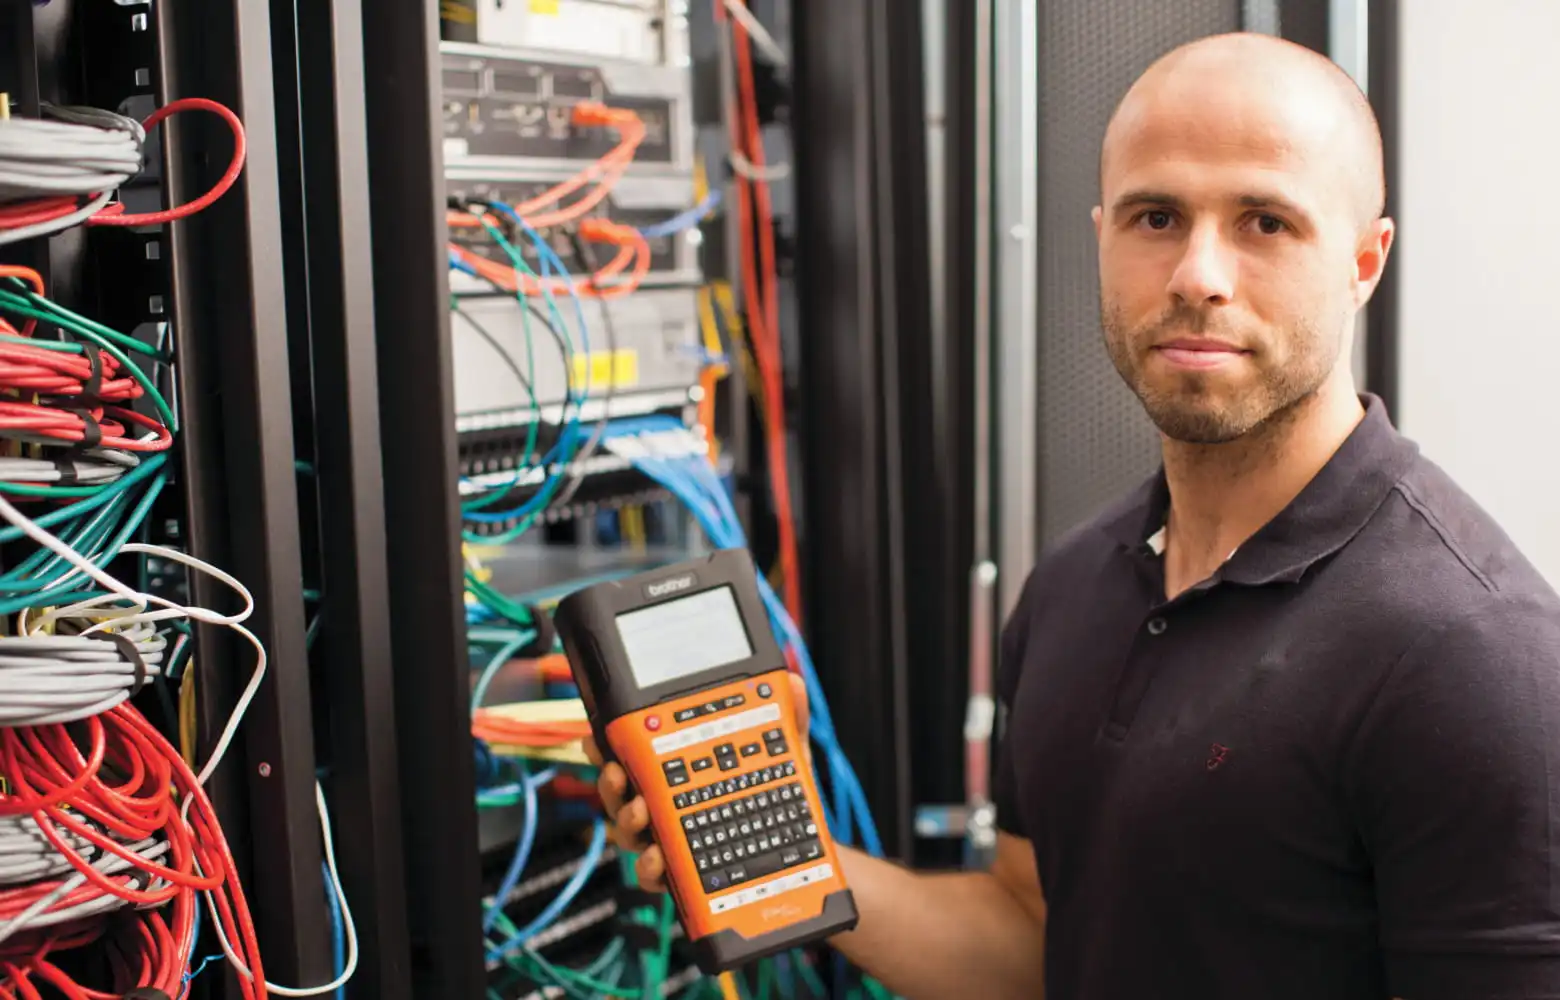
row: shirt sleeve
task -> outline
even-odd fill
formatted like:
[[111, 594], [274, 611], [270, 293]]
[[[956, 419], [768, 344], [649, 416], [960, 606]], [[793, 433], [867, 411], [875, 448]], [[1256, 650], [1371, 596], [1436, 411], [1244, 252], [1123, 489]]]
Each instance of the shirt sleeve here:
[[1391, 996], [1407, 1000], [1539, 1000], [1560, 997], [1560, 617], [1552, 605], [1493, 598], [1420, 637], [1390, 672], [1355, 736], [1344, 777], [1374, 874], [1381, 944]]
[[998, 713], [998, 729], [993, 747], [996, 763], [992, 787], [992, 799], [996, 812], [996, 823], [999, 830], [1021, 837], [1027, 837], [1020, 818], [1016, 773], [1011, 751], [1010, 726], [1010, 712], [1022, 671], [1031, 619], [1030, 596], [1035, 577], [1032, 573], [1022, 590], [1015, 607], [1001, 633], [994, 682]]

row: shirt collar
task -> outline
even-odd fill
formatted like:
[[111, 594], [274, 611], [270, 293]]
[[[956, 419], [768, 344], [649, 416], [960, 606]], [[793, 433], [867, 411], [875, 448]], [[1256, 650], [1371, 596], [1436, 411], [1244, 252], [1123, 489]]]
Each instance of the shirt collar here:
[[[1298, 496], [1231, 555], [1220, 572], [1221, 579], [1248, 585], [1299, 580], [1311, 565], [1340, 549], [1362, 529], [1416, 459], [1419, 448], [1393, 428], [1382, 401], [1374, 395], [1362, 394], [1366, 415], [1334, 455]], [[1162, 467], [1104, 518], [1103, 528], [1124, 547], [1142, 557], [1158, 557], [1164, 550], [1163, 531], [1169, 506], [1169, 490]]]

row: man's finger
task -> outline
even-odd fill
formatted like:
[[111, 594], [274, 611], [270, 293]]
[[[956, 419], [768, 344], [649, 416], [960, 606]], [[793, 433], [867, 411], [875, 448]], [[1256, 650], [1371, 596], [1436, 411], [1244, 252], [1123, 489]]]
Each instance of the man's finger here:
[[582, 740], [582, 748], [587, 758], [592, 765], [599, 768], [603, 765], [604, 759], [595, 743], [594, 739], [587, 737]]
[[805, 682], [804, 678], [798, 673], [791, 673], [789, 677], [791, 684], [793, 700], [799, 729], [804, 736], [808, 732], [810, 721], [810, 712]]
[[664, 878], [665, 874], [664, 858], [659, 848], [652, 846], [644, 851], [639, 857], [636, 863], [636, 874], [641, 887], [649, 891], [659, 892], [665, 890]]

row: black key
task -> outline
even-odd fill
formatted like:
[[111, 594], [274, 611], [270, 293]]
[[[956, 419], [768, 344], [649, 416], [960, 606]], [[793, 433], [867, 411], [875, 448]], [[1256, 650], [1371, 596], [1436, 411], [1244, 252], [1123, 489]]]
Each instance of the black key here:
[[770, 685], [766, 683], [761, 683], [757, 689], [757, 693], [760, 698], [769, 698], [772, 693], [772, 689]]
[[686, 770], [667, 773], [667, 782], [669, 787], [677, 787], [686, 784], [691, 780]]
[[695, 856], [697, 869], [701, 874], [707, 872], [711, 865], [710, 859], [702, 853]]
[[808, 822], [804, 825], [803, 829], [806, 836], [813, 837], [818, 834], [818, 828], [815, 823]]
[[719, 812], [720, 818], [724, 821], [730, 821], [733, 819], [734, 815], [733, 809], [731, 805], [722, 806]]
[[726, 830], [717, 828], [714, 832], [715, 841], [719, 844], [724, 844], [727, 839]]
[[780, 827], [779, 834], [779, 840], [782, 846], [790, 846], [796, 839], [791, 828], [788, 826]]
[[783, 755], [788, 752], [788, 746], [783, 740], [775, 742], [768, 743], [768, 752], [771, 757]]
[[748, 854], [744, 843], [736, 843], [733, 849], [736, 857], [740, 859], [746, 858]]
[[739, 790], [745, 790], [750, 787], [750, 776], [743, 774], [736, 779], [737, 785]]
[[663, 771], [669, 776], [675, 771], [686, 769], [686, 765], [684, 760], [680, 758], [675, 758], [663, 762]]
[[792, 761], [786, 761], [783, 766], [783, 774], [788, 777], [796, 775], [796, 764]]
[[712, 792], [709, 786], [698, 790], [697, 793], [699, 803], [711, 801], [712, 796]]
[[733, 804], [734, 813], [739, 816], [747, 815], [749, 808], [747, 800], [739, 800]]
[[750, 879], [757, 879], [774, 873], [781, 869], [779, 852], [771, 851], [749, 859], [745, 867]]
[[740, 694], [730, 695], [725, 697], [722, 702], [722, 707], [727, 710], [740, 706], [745, 703], [745, 696]]
[[712, 714], [717, 713], [720, 709], [719, 704], [715, 702], [709, 702], [700, 707], [701, 714]]
[[816, 840], [812, 840], [801, 846], [804, 861], [810, 861], [815, 860], [822, 856], [821, 843]]
[[728, 887], [729, 883], [726, 873], [723, 871], [712, 871], [703, 875], [703, 883], [704, 887], [707, 892], [714, 892], [719, 891]]
[[678, 793], [674, 798], [674, 806], [680, 810], [686, 808], [689, 804], [688, 793]]
[[757, 840], [757, 845], [761, 851], [769, 851], [772, 845], [771, 840], [768, 836], [760, 836]]
[[801, 851], [795, 848], [789, 848], [782, 851], [780, 860], [783, 867], [789, 867], [800, 863], [802, 859], [802, 855]]
[[685, 829], [690, 831], [694, 829], [697, 822], [700, 817], [688, 816], [690, 817], [684, 817], [683, 824]]
[[704, 827], [708, 825], [709, 821], [708, 816], [702, 813], [696, 816], [695, 820], [698, 827]]
[[762, 737], [765, 742], [772, 742], [784, 740], [784, 734], [782, 729], [778, 728], [773, 728], [763, 733]]
[[805, 819], [809, 819], [811, 816], [810, 805], [804, 798], [798, 805], [798, 809], [800, 814], [800, 818]]
[[748, 839], [743, 845], [749, 857], [756, 857], [760, 851], [757, 841], [754, 839]]
[[740, 750], [741, 756], [746, 757], [754, 756], [761, 752], [762, 748], [761, 744], [756, 742], [743, 745]]
[[779, 793], [779, 797], [782, 802], [789, 802], [793, 797], [793, 792], [792, 787], [788, 786], [780, 789]]
[[700, 716], [700, 709], [696, 706], [690, 708], [686, 708], [674, 713], [674, 721], [678, 723], [684, 723]]
[[735, 756], [723, 757], [718, 758], [719, 766], [722, 771], [729, 771], [737, 769], [740, 765], [738, 760]]
[[739, 824], [739, 829], [742, 835], [746, 836], [752, 833], [752, 824], [745, 821]]
[[715, 748], [714, 753], [716, 757], [727, 756], [736, 756], [736, 751], [734, 745], [729, 743], [719, 745]]
[[774, 829], [777, 822], [775, 815], [772, 812], [764, 817], [764, 824], [766, 829]]
[[697, 772], [706, 770], [713, 766], [713, 760], [709, 757], [700, 757], [692, 761], [692, 771]]
[[735, 865], [726, 872], [730, 885], [735, 885], [748, 880], [749, 876], [744, 865]]
[[728, 839], [735, 842], [741, 835], [739, 829], [734, 823], [725, 828]]
[[730, 865], [735, 859], [734, 851], [729, 847], [721, 852], [721, 859], [725, 864]]
[[770, 804], [770, 798], [769, 793], [759, 793], [755, 798], [756, 805], [762, 809], [767, 809]]

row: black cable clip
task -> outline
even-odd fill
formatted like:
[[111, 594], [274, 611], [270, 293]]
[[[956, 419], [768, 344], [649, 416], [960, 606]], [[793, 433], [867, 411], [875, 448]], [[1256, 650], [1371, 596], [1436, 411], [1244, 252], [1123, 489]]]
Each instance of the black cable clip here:
[[88, 343], [82, 345], [85, 355], [89, 361], [90, 369], [89, 379], [84, 383], [81, 394], [83, 398], [95, 400], [101, 395], [103, 378], [102, 353], [99, 347], [94, 344]]
[[76, 415], [83, 421], [83, 439], [72, 446], [73, 450], [84, 451], [96, 448], [101, 444], [103, 437], [101, 425], [90, 410], [77, 407], [66, 407], [66, 411]]
[[135, 669], [135, 678], [129, 697], [134, 697], [142, 691], [148, 679], [148, 667], [136, 644], [127, 637], [118, 632], [89, 632], [85, 637], [90, 639], [112, 642], [117, 646], [122, 658], [131, 663]]

